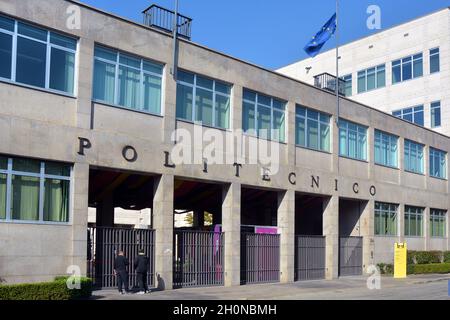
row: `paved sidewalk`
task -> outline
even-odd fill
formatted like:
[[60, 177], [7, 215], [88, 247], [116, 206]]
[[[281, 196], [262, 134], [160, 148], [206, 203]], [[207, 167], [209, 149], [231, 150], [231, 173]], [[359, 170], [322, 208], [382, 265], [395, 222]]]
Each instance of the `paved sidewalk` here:
[[131, 294], [127, 295], [119, 295], [116, 290], [106, 290], [94, 291], [92, 299], [121, 300], [329, 300], [342, 299], [347, 300], [351, 299], [372, 300], [416, 299], [421, 300], [450, 300], [448, 293], [448, 282], [450, 278], [450, 274], [446, 275], [421, 275], [409, 276], [405, 279], [394, 279], [390, 277], [381, 277], [381, 290], [369, 290], [366, 285], [367, 277], [347, 277], [329, 281], [323, 280], [298, 282], [291, 284], [271, 284], [249, 285], [234, 287], [189, 288], [163, 291], [154, 291], [150, 294], [142, 295]]

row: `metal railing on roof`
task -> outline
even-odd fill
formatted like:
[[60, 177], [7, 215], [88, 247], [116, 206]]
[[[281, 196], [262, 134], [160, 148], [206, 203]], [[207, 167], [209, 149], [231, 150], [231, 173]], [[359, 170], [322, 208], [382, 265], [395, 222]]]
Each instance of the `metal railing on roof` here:
[[[175, 16], [175, 12], [171, 10], [166, 9], [157, 5], [153, 5], [148, 8], [142, 12], [143, 14], [143, 23], [148, 26], [155, 28], [168, 33], [173, 33], [174, 20]], [[192, 19], [183, 15], [179, 14], [177, 16], [177, 24], [178, 28], [177, 32], [179, 36], [189, 40], [191, 39]]]
[[[322, 89], [335, 93], [336, 87], [336, 76], [332, 75], [328, 73], [324, 73], [314, 76], [314, 86], [315, 86]], [[339, 79], [339, 94], [346, 97], [345, 88], [346, 81], [342, 79]]]

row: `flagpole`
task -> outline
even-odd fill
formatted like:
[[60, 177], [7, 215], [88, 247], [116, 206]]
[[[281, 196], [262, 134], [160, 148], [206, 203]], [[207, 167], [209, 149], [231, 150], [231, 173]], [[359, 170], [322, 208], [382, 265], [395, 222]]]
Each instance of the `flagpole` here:
[[[336, 124], [338, 129], [337, 129], [339, 132], [339, 127], [340, 107], [339, 86], [339, 22], [340, 24], [339, 17], [339, 0], [336, 0], [336, 29], [335, 33], [336, 43], [336, 80], [335, 84], [336, 98], [337, 111]], [[339, 149], [338, 145], [335, 149], [337, 153], [337, 173], [339, 174], [340, 169], [339, 158]]]

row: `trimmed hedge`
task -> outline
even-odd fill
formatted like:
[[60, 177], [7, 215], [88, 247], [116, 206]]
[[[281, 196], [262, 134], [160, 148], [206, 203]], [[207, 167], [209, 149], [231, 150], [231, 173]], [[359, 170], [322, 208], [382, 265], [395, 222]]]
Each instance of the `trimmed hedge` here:
[[407, 272], [409, 274], [427, 274], [431, 273], [438, 274], [445, 274], [450, 273], [450, 263], [434, 263], [432, 264], [424, 264], [408, 265]]
[[380, 271], [380, 274], [385, 275], [392, 275], [394, 272], [394, 268], [393, 264], [378, 263], [377, 265]]
[[450, 263], [450, 251], [446, 251], [443, 253], [443, 257], [444, 263]]
[[4, 285], [0, 285], [0, 300], [64, 300], [85, 299], [90, 297], [92, 293], [92, 280], [89, 278], [81, 277], [80, 280], [81, 289], [68, 289], [66, 281], [70, 277], [64, 276], [66, 277], [58, 277], [53, 281], [49, 282], [31, 283]]
[[444, 262], [444, 253], [441, 251], [408, 251], [407, 254], [407, 263], [412, 265], [419, 264], [431, 264]]

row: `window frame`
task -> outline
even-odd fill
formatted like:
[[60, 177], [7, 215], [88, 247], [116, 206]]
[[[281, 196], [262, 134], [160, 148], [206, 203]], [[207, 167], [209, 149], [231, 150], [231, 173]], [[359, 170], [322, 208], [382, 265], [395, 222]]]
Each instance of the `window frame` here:
[[[381, 202], [375, 202], [374, 211], [374, 235], [382, 237], [394, 237], [398, 236], [399, 232], [399, 225], [398, 227], [399, 221], [398, 217], [399, 211], [399, 205], [397, 204]], [[383, 221], [386, 221], [386, 219], [390, 219], [394, 218], [395, 233], [388, 233], [388, 230], [385, 228], [383, 228]], [[380, 231], [384, 229], [386, 231], [383, 233], [377, 233], [377, 228], [376, 224], [377, 216], [378, 214], [380, 225], [378, 226]], [[387, 207], [386, 211], [384, 207]], [[395, 210], [392, 209], [395, 208]]]
[[[264, 139], [275, 142], [282, 143], [286, 143], [288, 125], [286, 121], [286, 115], [287, 101], [268, 95], [249, 89], [243, 88], [242, 102], [254, 106], [254, 114], [253, 119], [255, 127], [254, 129], [250, 129], [246, 131], [243, 127], [243, 133], [258, 137], [260, 139]], [[258, 121], [259, 107], [260, 105], [265, 108], [270, 108], [270, 132], [268, 132], [269, 137], [260, 137], [260, 131]], [[285, 117], [284, 128], [284, 139], [275, 139], [272, 136], [272, 131], [276, 129], [274, 129], [274, 111], [283, 113]], [[259, 102], [259, 95], [270, 98], [270, 106]], [[255, 95], [255, 100], [253, 101], [245, 98], [245, 91], [246, 91]], [[274, 101], [280, 102], [284, 108], [282, 109], [274, 106]], [[244, 113], [244, 105], [241, 112]], [[242, 121], [242, 126], [244, 125], [244, 121]]]
[[[342, 157], [355, 160], [366, 162], [368, 161], [368, 127], [354, 122], [343, 119], [339, 119], [338, 123], [339, 141], [338, 146], [339, 144], [339, 156]], [[349, 144], [349, 124], [356, 126], [356, 157], [349, 156], [349, 149], [350, 151]], [[363, 159], [358, 157], [360, 145], [359, 146], [360, 136], [364, 133], [365, 138], [364, 155]], [[345, 129], [346, 135], [346, 154], [342, 153], [340, 141], [341, 137], [341, 130]], [[341, 124], [345, 124], [346, 126], [344, 129]], [[364, 132], [360, 132], [360, 130], [363, 131]]]
[[[405, 205], [404, 210], [404, 237], [413, 237], [420, 238], [424, 236], [424, 214], [425, 208], [413, 206]], [[415, 230], [411, 230], [411, 223], [413, 216], [416, 222]], [[420, 226], [418, 221], [420, 220]]]
[[[432, 74], [439, 73], [441, 68], [440, 55], [440, 47], [434, 47], [436, 48], [432, 48], [429, 50], [429, 54], [430, 74]], [[431, 64], [432, 59], [436, 57], [437, 55], [437, 70], [433, 71], [432, 70], [432, 62]], [[435, 52], [431, 52], [435, 50], [438, 50]]]
[[[423, 68], [424, 66], [423, 62], [424, 57], [422, 52], [421, 52], [414, 54], [403, 57], [392, 61], [391, 63], [391, 67], [392, 79], [391, 84], [394, 85], [402, 82], [409, 81], [415, 79], [420, 78], [424, 76], [424, 72]], [[421, 61], [422, 65], [422, 74], [419, 76], [414, 76], [415, 72], [414, 73], [415, 69], [414, 65], [416, 61]], [[404, 79], [403, 71], [404, 67], [407, 64], [411, 64], [411, 78], [409, 79]], [[397, 67], [401, 68], [400, 69], [400, 80], [396, 82], [394, 82], [394, 68], [396, 68]], [[416, 58], [416, 57], [420, 55], [420, 58]]]
[[[375, 129], [374, 134], [374, 163], [377, 165], [383, 166], [394, 169], [399, 169], [399, 148], [398, 143], [399, 137], [393, 134], [388, 133], [378, 129]], [[387, 151], [388, 150], [392, 150], [393, 142], [392, 144], [392, 139], [395, 139], [396, 143], [395, 142], [396, 149], [395, 160], [396, 164], [395, 165], [391, 165], [386, 163], [382, 163], [378, 162], [376, 158], [377, 138], [377, 133], [381, 134], [380, 139], [380, 143], [381, 143], [388, 138], [389, 138]], [[383, 150], [382, 145], [382, 143], [380, 146], [381, 150]]]
[[[404, 141], [404, 170], [407, 172], [423, 175], [425, 174], [425, 145], [419, 143], [405, 138]], [[415, 170], [410, 168], [412, 167], [407, 168], [406, 162], [407, 156], [406, 151], [407, 153], [407, 149], [409, 149], [409, 164], [411, 164], [412, 156], [411, 151], [411, 147], [415, 147], [416, 155], [417, 156], [415, 160], [418, 161], [419, 159], [419, 152], [418, 154], [419, 149], [418, 149], [420, 146], [421, 150], [422, 158], [419, 166], [421, 170]], [[409, 148], [406, 146], [409, 145]], [[416, 165], [417, 167], [417, 163], [416, 161]]]
[[[25, 87], [58, 94], [70, 97], [76, 97], [77, 91], [78, 67], [79, 38], [73, 37], [75, 36], [52, 31], [45, 27], [41, 27], [27, 21], [20, 20], [1, 14], [0, 15], [1, 16], [14, 21], [14, 31], [12, 31], [0, 28], [0, 32], [12, 36], [11, 65], [11, 74], [10, 78], [0, 77], [0, 81], [9, 83]], [[45, 83], [44, 87], [23, 83], [17, 81], [17, 57], [18, 41], [19, 37], [25, 39], [46, 45], [45, 70]], [[73, 92], [68, 92], [51, 88], [50, 85], [51, 59], [52, 49], [57, 49], [74, 55], [74, 67]], [[45, 30], [46, 34], [46, 41], [41, 40], [30, 36], [19, 33], [18, 28], [19, 22], [28, 26]], [[75, 49], [73, 49], [51, 43], [51, 34], [60, 35], [67, 38], [70, 38], [75, 41]]]
[[[432, 238], [447, 238], [447, 231], [448, 233], [447, 226], [447, 215], [448, 211], [447, 210], [435, 209], [431, 208], [430, 211], [430, 217], [429, 222], [430, 226], [429, 230], [431, 239]], [[443, 229], [443, 235], [436, 235], [435, 231], [436, 231], [433, 226], [433, 222], [437, 221], [438, 223], [442, 223]]]
[[[420, 126], [424, 127], [425, 125], [425, 116], [424, 105], [418, 105], [410, 107], [392, 111], [392, 115], [401, 119]], [[419, 114], [422, 113], [422, 117], [423, 123], [419, 123], [415, 122], [417, 114]], [[413, 116], [411, 122], [407, 119], [404, 118], [409, 115]], [[409, 110], [411, 110], [411, 112], [405, 112]]]
[[[349, 97], [353, 95], [353, 78], [351, 73], [346, 75], [345, 75], [340, 78], [345, 81], [344, 86], [345, 97]], [[347, 94], [347, 90], [349, 90], [349, 94]]]
[[[357, 93], [360, 94], [383, 88], [386, 86], [386, 64], [381, 64], [376, 66], [361, 70], [357, 72], [357, 78], [358, 82], [357, 89]], [[374, 71], [369, 74], [372, 75], [373, 73], [374, 79], [374, 88], [368, 89], [368, 81], [369, 71], [370, 71], [372, 70]], [[378, 82], [378, 77], [380, 72], [384, 72], [384, 85], [380, 85]], [[359, 80], [360, 78], [364, 78], [364, 90], [360, 91], [359, 88]], [[361, 74], [364, 73], [363, 77]]]
[[[176, 83], [190, 88], [192, 89], [192, 115], [191, 119], [187, 119], [176, 116], [176, 120], [185, 121], [193, 123], [200, 123], [196, 120], [197, 98], [196, 100], [197, 93], [197, 89], [203, 90], [212, 93], [212, 124], [210, 125], [202, 123], [202, 126], [214, 128], [222, 130], [230, 130], [231, 125], [232, 113], [232, 99], [231, 99], [233, 87], [231, 84], [216, 79], [192, 72], [184, 70], [178, 70], [182, 72], [189, 74], [193, 76], [193, 83], [186, 82], [181, 80], [177, 77]], [[228, 123], [228, 127], [226, 128], [217, 125], [216, 120], [216, 101], [216, 95], [223, 97], [228, 98], [230, 102], [230, 107]], [[197, 84], [197, 77], [205, 78], [213, 82], [213, 89], [207, 88]], [[226, 86], [230, 88], [230, 93], [226, 94], [222, 92], [216, 90], [216, 83], [218, 83]]]
[[[429, 149], [429, 173], [430, 177], [443, 180], [448, 180], [447, 163], [448, 159], [447, 161], [448, 153], [444, 151], [430, 146]], [[444, 166], [442, 167], [443, 171], [443, 175], [435, 175], [433, 174], [434, 170], [434, 161], [433, 161], [436, 156], [438, 156], [440, 162], [441, 162], [443, 158], [444, 162]]]
[[[296, 137], [295, 139], [295, 143], [297, 147], [303, 148], [320, 152], [331, 153], [331, 143], [332, 138], [331, 129], [332, 131], [331, 122], [331, 115], [305, 106], [304, 105], [296, 104], [295, 121], [295, 133]], [[308, 142], [309, 141], [307, 133], [309, 132], [309, 127], [308, 120], [316, 121], [316, 119], [311, 119], [313, 118], [308, 117], [308, 112], [315, 112], [318, 114], [317, 119], [317, 123], [318, 127], [317, 126], [318, 133], [317, 131], [318, 143], [318, 148], [311, 147]], [[298, 121], [302, 121], [300, 119], [304, 119], [305, 145], [300, 144], [297, 140]], [[329, 143], [328, 141], [329, 150], [322, 148], [321, 134], [322, 130], [322, 126], [327, 126], [329, 131]], [[299, 108], [303, 108], [305, 111], [305, 116], [299, 114], [297, 111]], [[328, 124], [321, 120], [321, 116], [325, 116], [328, 117]]]
[[[442, 126], [441, 101], [435, 101], [430, 103], [430, 124], [431, 128], [439, 128]], [[433, 120], [436, 120], [436, 116], [434, 113], [437, 109], [439, 113], [439, 123], [440, 124], [436, 125], [436, 121], [433, 122]]]
[[[17, 157], [2, 156], [7, 158], [7, 169], [0, 169], [0, 174], [5, 174], [7, 179], [6, 186], [6, 212], [5, 219], [0, 219], [0, 223], [31, 224], [66, 225], [72, 225], [73, 198], [74, 182], [73, 164], [63, 163], [70, 166], [70, 172], [69, 176], [54, 175], [45, 173], [45, 164], [53, 161], [40, 160], [28, 158], [22, 158], [39, 161], [40, 165], [39, 173], [35, 173], [22, 171], [13, 170], [13, 159], [21, 159]], [[11, 210], [12, 206], [12, 179], [13, 175], [16, 176], [30, 177], [39, 178], [39, 187], [38, 220], [27, 220], [13, 219]], [[46, 179], [51, 179], [67, 181], [69, 182], [68, 217], [68, 222], [44, 221], [45, 183]]]

